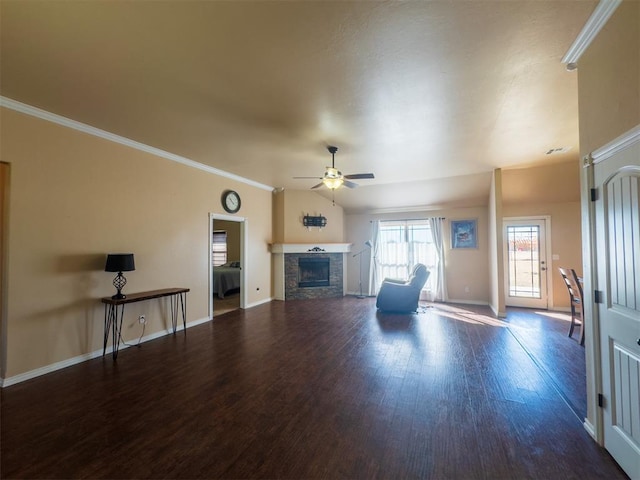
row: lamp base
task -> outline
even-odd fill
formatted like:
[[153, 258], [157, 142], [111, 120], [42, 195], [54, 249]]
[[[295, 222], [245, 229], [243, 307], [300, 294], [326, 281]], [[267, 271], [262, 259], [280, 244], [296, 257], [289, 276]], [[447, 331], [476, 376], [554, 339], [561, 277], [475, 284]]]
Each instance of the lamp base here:
[[122, 288], [126, 285], [127, 282], [125, 277], [122, 274], [122, 272], [118, 272], [118, 273], [114, 279], [113, 282], [114, 287], [117, 289], [117, 293], [110, 298], [114, 299], [114, 300], [127, 298], [125, 297], [127, 296], [121, 293]]

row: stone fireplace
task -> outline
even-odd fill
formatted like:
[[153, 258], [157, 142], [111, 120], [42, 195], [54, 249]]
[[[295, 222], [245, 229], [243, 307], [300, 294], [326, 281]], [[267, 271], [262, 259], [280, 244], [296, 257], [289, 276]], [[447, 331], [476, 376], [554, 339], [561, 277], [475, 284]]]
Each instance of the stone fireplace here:
[[350, 251], [350, 244], [272, 244], [271, 248], [274, 273], [274, 298], [281, 300], [340, 297], [345, 295], [345, 263], [344, 255]]

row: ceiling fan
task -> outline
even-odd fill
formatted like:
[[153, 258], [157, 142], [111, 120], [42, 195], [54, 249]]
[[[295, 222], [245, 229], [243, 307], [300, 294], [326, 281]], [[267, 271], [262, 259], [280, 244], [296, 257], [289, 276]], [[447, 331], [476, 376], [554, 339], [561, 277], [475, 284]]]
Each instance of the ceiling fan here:
[[292, 177], [295, 179], [319, 179], [323, 181], [310, 188], [315, 189], [324, 185], [331, 190], [335, 190], [343, 185], [349, 188], [354, 188], [359, 185], [348, 180], [355, 179], [371, 179], [375, 178], [373, 173], [364, 173], [343, 175], [342, 172], [335, 168], [335, 154], [338, 150], [338, 147], [334, 146], [328, 146], [327, 149], [332, 155], [332, 167], [326, 167], [324, 175], [321, 177]]

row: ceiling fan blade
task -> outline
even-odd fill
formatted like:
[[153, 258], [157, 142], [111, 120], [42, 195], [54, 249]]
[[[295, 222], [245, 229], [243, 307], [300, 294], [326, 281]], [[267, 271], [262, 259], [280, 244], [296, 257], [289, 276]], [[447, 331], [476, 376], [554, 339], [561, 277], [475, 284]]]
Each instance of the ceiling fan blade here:
[[313, 186], [312, 188], [311, 186], [311, 189], [315, 189], [320, 187], [324, 185], [324, 183], [322, 182], [318, 184]]
[[312, 176], [296, 176], [291, 178], [296, 179], [321, 179], [324, 177], [319, 177], [315, 176], [311, 177]]
[[349, 188], [355, 188], [359, 185], [353, 182], [347, 181], [349, 180], [344, 180], [343, 185]]
[[357, 174], [354, 174], [344, 175], [344, 178], [349, 179], [371, 179], [375, 178], [373, 173], [361, 173]]

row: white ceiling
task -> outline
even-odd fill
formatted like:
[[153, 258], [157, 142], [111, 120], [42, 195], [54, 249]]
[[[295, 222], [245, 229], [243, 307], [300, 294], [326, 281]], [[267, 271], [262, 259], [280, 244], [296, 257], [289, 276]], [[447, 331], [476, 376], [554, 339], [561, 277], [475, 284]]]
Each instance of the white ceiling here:
[[[1, 25], [0, 89], [1, 95], [276, 188], [308, 189], [319, 181], [291, 179], [295, 176], [321, 176], [332, 159], [325, 146], [337, 144], [336, 166], [345, 173], [374, 172], [375, 180], [358, 180], [360, 188], [336, 191], [336, 202], [349, 211], [486, 204], [491, 170], [578, 159], [577, 77], [559, 62], [597, 5], [595, 0], [512, 1], [368, 2], [297, 1], [224, 2], [62, 1], [32, 2], [4, 0], [0, 1]], [[555, 147], [571, 147], [567, 153], [549, 156], [544, 152]]]

